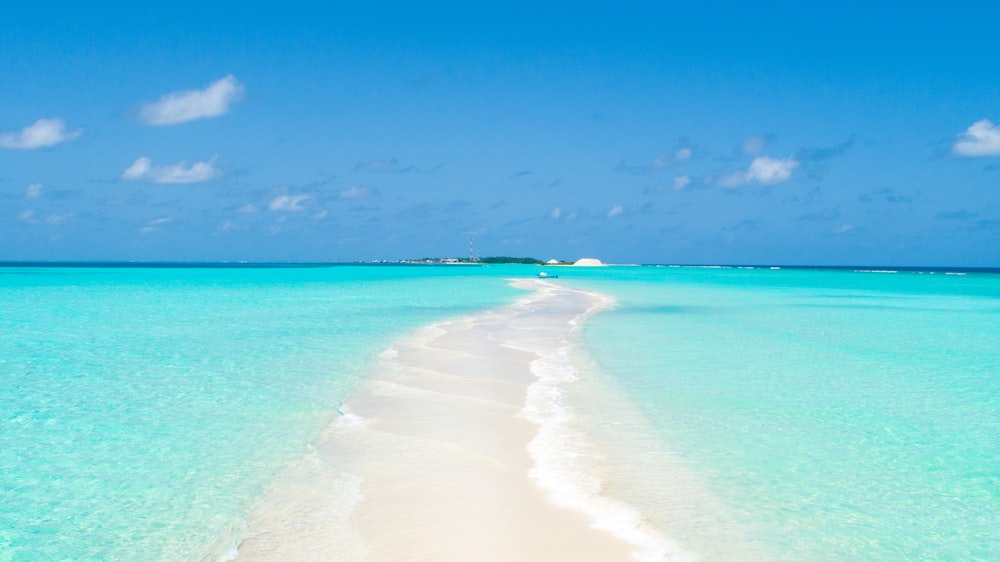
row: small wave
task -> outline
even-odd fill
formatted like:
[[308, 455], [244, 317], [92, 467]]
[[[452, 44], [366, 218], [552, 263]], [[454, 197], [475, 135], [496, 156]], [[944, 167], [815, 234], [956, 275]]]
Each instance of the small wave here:
[[569, 357], [569, 346], [531, 362], [530, 369], [538, 379], [528, 389], [525, 407], [520, 415], [539, 426], [538, 434], [527, 446], [534, 465], [529, 474], [549, 495], [550, 501], [559, 506], [576, 510], [586, 515], [595, 528], [608, 532], [633, 545], [632, 558], [639, 561], [677, 560], [687, 558], [679, 548], [647, 525], [637, 509], [628, 504], [603, 495], [603, 483], [596, 473], [596, 465], [602, 458], [600, 453], [583, 432], [571, 426], [572, 415], [565, 403], [563, 385], [577, 379], [577, 372]]
[[353, 428], [364, 427], [366, 424], [366, 420], [361, 416], [348, 412], [344, 412], [337, 420], [337, 425], [346, 428]]
[[687, 268], [704, 269], [731, 269], [731, 266], [715, 265], [692, 265], [688, 266], [683, 266]]

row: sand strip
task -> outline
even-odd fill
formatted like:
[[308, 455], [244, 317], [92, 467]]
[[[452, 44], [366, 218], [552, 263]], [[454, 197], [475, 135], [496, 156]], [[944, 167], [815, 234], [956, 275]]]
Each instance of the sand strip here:
[[607, 303], [599, 296], [535, 280], [516, 281], [517, 285], [535, 291], [511, 307], [426, 327], [385, 351], [370, 376], [345, 403], [344, 416], [320, 435], [311, 454], [282, 477], [254, 511], [236, 554], [239, 560], [542, 561], [560, 560], [601, 561], [667, 559], [667, 548], [630, 508], [602, 496], [596, 463], [600, 456], [588, 450], [586, 442], [562, 427], [569, 413], [561, 403], [559, 385], [572, 377], [563, 361], [580, 319]]

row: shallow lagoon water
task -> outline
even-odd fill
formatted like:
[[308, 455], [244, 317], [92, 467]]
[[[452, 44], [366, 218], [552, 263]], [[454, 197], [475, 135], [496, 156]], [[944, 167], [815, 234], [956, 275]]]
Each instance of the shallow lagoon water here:
[[[817, 270], [635, 268], [589, 275], [594, 279], [566, 281], [613, 295], [619, 300], [616, 310], [592, 318], [585, 331], [595, 367], [628, 398], [628, 408], [637, 405], [661, 449], [696, 474], [708, 493], [704, 505], [725, 509], [726, 525], [739, 525], [741, 541], [773, 560], [990, 560], [1000, 558], [1000, 350], [1000, 276], [985, 274], [952, 275], [911, 272], [887, 273]], [[628, 473], [632, 483], [621, 491], [664, 527], [677, 529], [676, 510], [653, 500], [639, 481], [656, 482], [661, 473], [638, 473], [619, 464], [619, 472]], [[712, 543], [719, 529], [710, 524], [682, 530], [708, 559], [731, 559], [735, 554]], [[649, 436], [634, 436], [632, 454], [651, 449]], [[716, 520], [694, 507], [686, 515], [688, 519]]]
[[210, 269], [189, 268], [0, 268], [0, 376], [4, 389], [0, 409], [0, 560], [98, 559], [107, 560], [194, 560], [218, 549], [217, 538], [230, 536], [268, 480], [290, 461], [301, 456], [311, 436], [337, 415], [337, 408], [373, 356], [407, 330], [429, 322], [513, 300], [520, 292], [509, 287], [497, 268], [338, 266], [319, 268]]
[[[560, 269], [558, 282], [611, 295], [618, 305], [589, 319], [582, 329], [587, 348], [577, 350], [576, 418], [604, 450], [606, 493], [637, 506], [646, 518], [701, 559], [866, 560], [988, 560], [1000, 557], [1000, 322], [1000, 277], [988, 274], [873, 273], [856, 271], [618, 267]], [[196, 559], [222, 550], [217, 542], [235, 536], [247, 511], [273, 476], [304, 453], [313, 434], [329, 422], [372, 360], [395, 339], [420, 325], [513, 301], [524, 294], [508, 286], [507, 278], [535, 274], [535, 267], [338, 267], [252, 269], [0, 268], [0, 426], [0, 560], [87, 559]]]

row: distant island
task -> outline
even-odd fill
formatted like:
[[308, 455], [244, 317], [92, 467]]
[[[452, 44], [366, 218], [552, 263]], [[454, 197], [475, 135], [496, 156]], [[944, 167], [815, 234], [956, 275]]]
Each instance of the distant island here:
[[401, 260], [400, 263], [423, 264], [479, 265], [514, 264], [562, 266], [580, 265], [593, 266], [605, 264], [599, 260], [592, 258], [584, 258], [576, 261], [554, 260], [544, 261], [530, 257], [491, 256], [476, 259], [462, 258], [434, 258], [428, 257], [417, 259]]
[[491, 265], [500, 264], [515, 264], [544, 265], [544, 262], [535, 258], [528, 257], [493, 256], [476, 259], [462, 258], [434, 258], [426, 257], [421, 259], [409, 260], [402, 260], [406, 263], [428, 263], [451, 264], [487, 264]]

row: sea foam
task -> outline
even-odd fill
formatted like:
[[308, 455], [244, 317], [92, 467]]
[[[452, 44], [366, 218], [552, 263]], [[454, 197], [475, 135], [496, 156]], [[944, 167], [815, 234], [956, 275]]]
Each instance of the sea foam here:
[[[611, 533], [632, 545], [631, 557], [641, 562], [669, 560], [694, 560], [693, 556], [650, 526], [635, 507], [605, 494], [601, 471], [602, 455], [587, 434], [573, 425], [573, 411], [567, 402], [566, 387], [578, 379], [579, 374], [571, 359], [572, 343], [566, 337], [560, 346], [544, 351], [532, 349], [541, 356], [530, 363], [530, 369], [537, 379], [528, 389], [524, 408], [519, 415], [539, 426], [538, 433], [527, 447], [534, 466], [528, 475], [547, 492], [549, 500], [556, 505], [583, 513], [595, 528]], [[586, 293], [594, 302], [587, 310], [569, 320], [571, 332], [575, 332], [587, 316], [613, 305], [613, 299], [592, 293]], [[551, 297], [560, 289], [547, 284], [541, 297]], [[532, 299], [525, 304], [535, 304]]]

